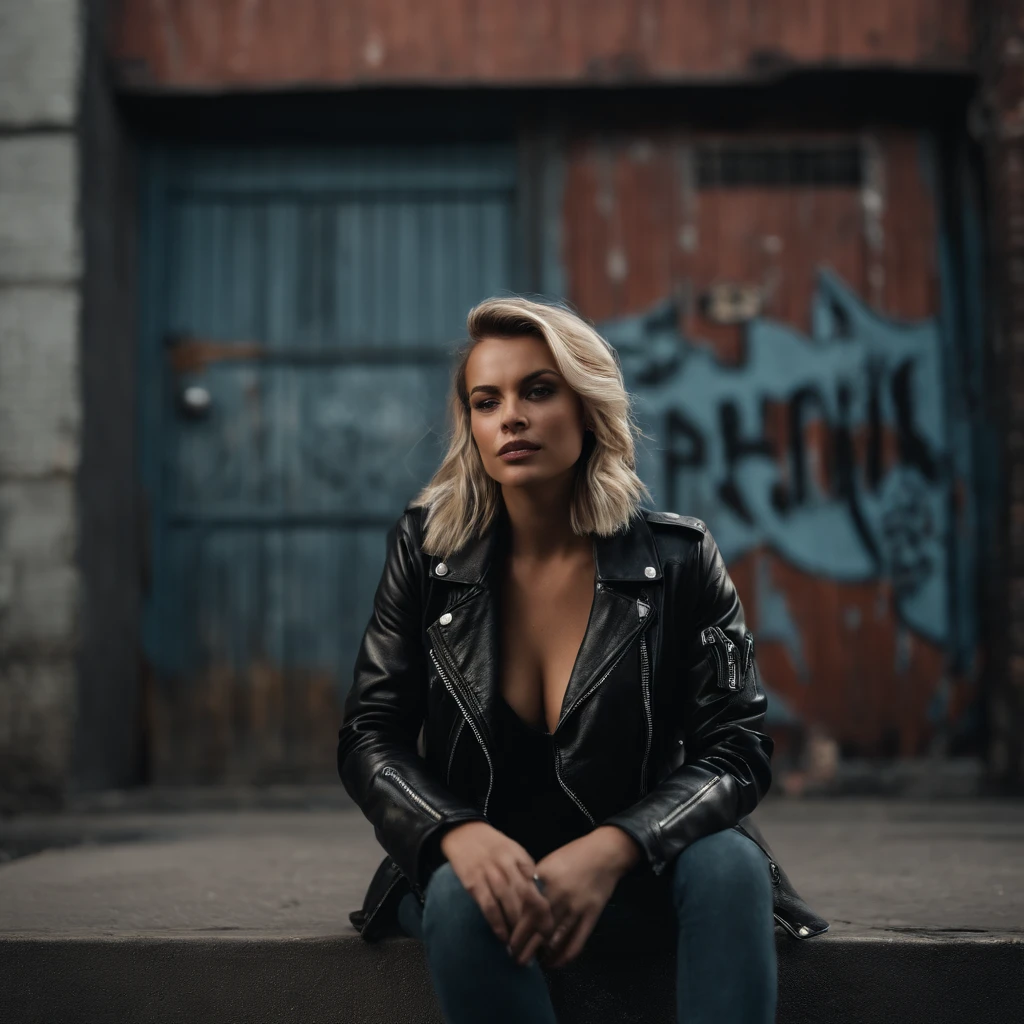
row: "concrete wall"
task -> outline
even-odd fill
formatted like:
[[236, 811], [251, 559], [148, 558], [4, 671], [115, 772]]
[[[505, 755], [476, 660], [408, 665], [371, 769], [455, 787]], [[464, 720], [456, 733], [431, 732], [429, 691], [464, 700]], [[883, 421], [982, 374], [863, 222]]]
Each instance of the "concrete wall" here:
[[76, 130], [82, 47], [79, 0], [0, 0], [0, 807], [56, 800], [67, 781], [74, 726], [75, 686], [74, 656], [79, 618], [79, 575], [76, 563], [76, 476], [80, 458], [81, 404], [78, 374], [82, 259], [78, 216], [79, 151]]
[[106, 2], [89, 0], [85, 25], [86, 36], [80, 126], [83, 275], [80, 372], [82, 416], [78, 501], [81, 637], [77, 652], [77, 713], [71, 783], [77, 789], [124, 787], [144, 780], [143, 747], [145, 732], [140, 681], [140, 611], [143, 576], [136, 440], [137, 396], [136, 265], [137, 204], [135, 146], [127, 135], [109, 78], [103, 46]]

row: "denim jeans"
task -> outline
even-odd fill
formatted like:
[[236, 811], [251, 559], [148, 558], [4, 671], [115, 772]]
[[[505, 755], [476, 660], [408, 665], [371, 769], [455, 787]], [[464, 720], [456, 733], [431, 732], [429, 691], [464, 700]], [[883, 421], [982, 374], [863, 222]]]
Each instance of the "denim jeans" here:
[[[642, 928], [645, 936], [660, 936], [676, 946], [676, 1019], [683, 1024], [769, 1024], [775, 1020], [777, 972], [771, 879], [762, 853], [751, 840], [730, 828], [695, 841], [657, 878], [648, 871], [623, 879], [602, 914], [582, 955], [618, 937], [626, 948], [630, 928]], [[447, 1024], [524, 1024], [557, 1024], [544, 975], [536, 959], [521, 967], [513, 960], [447, 862], [430, 878], [423, 907], [410, 893], [399, 906], [399, 918], [405, 932], [424, 941], [432, 981]]]

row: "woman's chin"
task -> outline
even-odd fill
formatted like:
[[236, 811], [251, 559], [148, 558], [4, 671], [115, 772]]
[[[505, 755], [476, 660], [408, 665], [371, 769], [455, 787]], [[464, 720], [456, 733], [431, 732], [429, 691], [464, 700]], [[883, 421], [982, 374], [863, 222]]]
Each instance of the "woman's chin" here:
[[552, 471], [550, 467], [545, 467], [520, 465], [521, 466], [502, 466], [493, 477], [500, 486], [507, 487], [517, 487], [542, 488], [546, 485], [560, 486], [565, 482], [566, 470]]
[[538, 473], [535, 468], [524, 466], [502, 466], [494, 477], [499, 484], [513, 486], [542, 481], [550, 475], [542, 472]]

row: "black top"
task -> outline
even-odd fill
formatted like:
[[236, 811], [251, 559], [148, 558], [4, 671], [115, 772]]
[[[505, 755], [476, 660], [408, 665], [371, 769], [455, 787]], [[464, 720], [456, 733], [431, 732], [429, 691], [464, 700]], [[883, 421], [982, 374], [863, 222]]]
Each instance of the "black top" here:
[[[487, 820], [495, 827], [522, 845], [535, 861], [591, 830], [590, 822], [561, 786], [556, 775], [554, 738], [551, 733], [542, 728], [523, 721], [498, 691], [495, 703], [496, 709], [492, 726], [494, 773], [492, 790], [488, 803]], [[507, 556], [509, 539], [506, 512], [499, 516], [494, 560], [500, 565]], [[427, 846], [425, 855], [431, 870], [445, 860], [439, 846], [443, 831]], [[500, 586], [496, 586], [493, 599], [500, 620], [502, 602]]]
[[552, 851], [589, 831], [589, 821], [558, 782], [554, 741], [550, 732], [523, 721], [500, 694], [494, 724], [494, 782], [488, 809], [488, 820], [498, 829], [521, 844], [536, 861]]

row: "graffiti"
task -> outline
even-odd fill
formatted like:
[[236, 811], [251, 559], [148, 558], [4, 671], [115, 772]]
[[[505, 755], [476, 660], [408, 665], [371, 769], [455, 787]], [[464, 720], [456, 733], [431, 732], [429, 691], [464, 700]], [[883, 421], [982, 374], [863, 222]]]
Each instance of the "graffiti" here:
[[755, 595], [758, 611], [758, 639], [760, 643], [778, 643], [782, 645], [794, 669], [797, 680], [805, 686], [810, 682], [811, 676], [805, 657], [803, 641], [797, 625], [792, 616], [784, 593], [775, 586], [772, 580], [770, 564], [766, 559], [759, 559], [756, 567], [755, 582]]
[[935, 321], [899, 323], [873, 313], [834, 273], [821, 271], [813, 301], [810, 337], [782, 323], [759, 317], [747, 322], [745, 362], [734, 367], [721, 364], [709, 349], [678, 337], [675, 307], [665, 302], [647, 313], [602, 324], [602, 331], [619, 352], [628, 387], [636, 395], [638, 419], [653, 443], [641, 447], [639, 469], [661, 505], [708, 519], [725, 557], [731, 560], [758, 546], [767, 545], [807, 573], [849, 583], [883, 578], [891, 581], [899, 615], [916, 632], [941, 644], [949, 631], [947, 541], [951, 484], [944, 412], [940, 341]]

